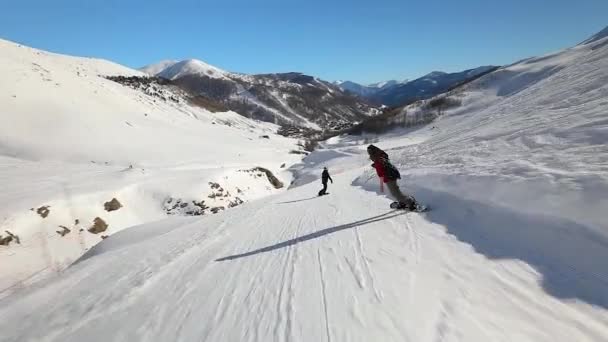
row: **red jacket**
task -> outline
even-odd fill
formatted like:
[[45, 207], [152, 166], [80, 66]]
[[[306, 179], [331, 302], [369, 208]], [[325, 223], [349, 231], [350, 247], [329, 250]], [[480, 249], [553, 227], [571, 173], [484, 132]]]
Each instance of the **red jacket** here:
[[398, 170], [392, 165], [388, 159], [380, 156], [373, 160], [374, 162], [371, 166], [375, 168], [378, 175], [383, 181], [385, 183], [391, 182], [401, 178]]
[[385, 183], [386, 183], [391, 180], [389, 180], [385, 178], [385, 171], [384, 162], [381, 157], [377, 159], [373, 161], [375, 162], [372, 165], [372, 167], [374, 167], [380, 179]]

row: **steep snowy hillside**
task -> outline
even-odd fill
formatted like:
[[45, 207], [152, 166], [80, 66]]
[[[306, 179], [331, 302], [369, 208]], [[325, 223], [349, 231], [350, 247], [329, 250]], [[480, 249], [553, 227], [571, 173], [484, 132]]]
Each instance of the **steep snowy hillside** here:
[[152, 75], [173, 80], [176, 84], [189, 92], [198, 94], [206, 99], [239, 113], [246, 117], [286, 126], [299, 126], [316, 130], [344, 128], [370, 116], [378, 114], [378, 109], [364, 100], [345, 92], [335, 85], [301, 73], [291, 73], [246, 75], [227, 72], [196, 60], [189, 60], [172, 64], [160, 71], [155, 64], [146, 70], [158, 71]]
[[[140, 89], [134, 89], [106, 79], [106, 75], [139, 76], [144, 74], [107, 61], [58, 55], [0, 40], [0, 73], [4, 79], [0, 86], [0, 203], [0, 293], [27, 283], [39, 275], [60, 271], [104, 237], [130, 226], [176, 214], [208, 214], [278, 191], [260, 167], [276, 174], [288, 184], [290, 174], [280, 174], [282, 164], [292, 164], [300, 159], [289, 151], [300, 149], [293, 140], [276, 135], [277, 126], [247, 119], [233, 112], [212, 113], [189, 103], [168, 87], [149, 93]], [[117, 211], [104, 206], [115, 198], [121, 205]]]
[[[200, 218], [173, 218], [128, 229], [106, 239], [58, 277], [0, 300], [1, 341], [423, 341], [604, 342], [608, 335], [608, 226], [605, 219], [608, 197], [608, 37], [558, 53], [515, 63], [460, 89], [462, 107], [448, 109], [434, 124], [415, 130], [397, 130], [381, 136], [336, 136], [290, 170], [297, 176], [290, 191], [245, 204], [233, 210]], [[432, 208], [427, 214], [388, 210], [389, 199], [382, 193], [364, 149], [371, 142], [386, 150], [402, 174], [401, 187]], [[328, 166], [333, 178], [328, 196], [317, 197], [318, 177], [323, 166]]]

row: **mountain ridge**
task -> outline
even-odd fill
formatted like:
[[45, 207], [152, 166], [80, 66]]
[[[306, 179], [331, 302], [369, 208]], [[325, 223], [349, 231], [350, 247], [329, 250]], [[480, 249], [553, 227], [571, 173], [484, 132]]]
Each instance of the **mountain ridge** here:
[[248, 118], [274, 123], [284, 126], [297, 126], [320, 131], [324, 129], [341, 129], [355, 124], [368, 117], [378, 114], [379, 110], [371, 103], [364, 99], [353, 96], [332, 83], [298, 72], [273, 73], [248, 75], [229, 72], [210, 65], [202, 61], [190, 59], [171, 64], [165, 63], [158, 67], [159, 63], [140, 69], [153, 71], [151, 75], [172, 80], [174, 83], [190, 92], [215, 102]]

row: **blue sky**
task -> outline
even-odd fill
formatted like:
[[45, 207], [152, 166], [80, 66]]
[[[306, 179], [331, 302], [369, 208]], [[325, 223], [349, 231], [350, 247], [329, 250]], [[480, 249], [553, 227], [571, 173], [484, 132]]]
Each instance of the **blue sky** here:
[[511, 63], [519, 59], [549, 52], [576, 44], [608, 25], [608, 0], [415, 0], [338, 1], [324, 0], [233, 0], [196, 1], [84, 0], [1, 0], [0, 5], [0, 37], [42, 49], [68, 54], [106, 58], [131, 67], [138, 67], [165, 59], [197, 58], [226, 70], [249, 73], [300, 71], [329, 80], [346, 79], [364, 83], [393, 79], [415, 78], [434, 70], [457, 71], [482, 65]]

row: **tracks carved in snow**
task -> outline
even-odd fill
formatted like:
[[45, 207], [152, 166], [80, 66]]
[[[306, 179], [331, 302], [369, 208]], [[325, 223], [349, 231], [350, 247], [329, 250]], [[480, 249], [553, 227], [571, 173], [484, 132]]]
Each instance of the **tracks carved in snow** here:
[[319, 269], [321, 285], [321, 291], [322, 305], [324, 310], [325, 320], [326, 334], [326, 338], [327, 342], [331, 342], [331, 337], [329, 325], [329, 318], [327, 301], [326, 290], [326, 285], [324, 271], [323, 266], [323, 262], [322, 262], [320, 250], [317, 250]]
[[[298, 248], [294, 248], [292, 245], [288, 247], [287, 257], [286, 257], [282, 267], [282, 276], [278, 300], [277, 303], [277, 313], [279, 313], [279, 322], [275, 331], [275, 335], [278, 339], [279, 332], [277, 329], [284, 325], [282, 341], [290, 341], [294, 339], [293, 332], [293, 322], [295, 318], [295, 311], [293, 303], [295, 292], [295, 273], [296, 263], [299, 257], [298, 252]], [[303, 224], [307, 215], [302, 215], [298, 222], [297, 228], [294, 234], [293, 238], [300, 236]]]
[[[409, 249], [413, 255], [414, 261], [414, 266], [417, 266], [420, 262], [421, 259], [420, 254], [420, 244], [418, 234], [414, 230], [411, 225], [410, 220], [408, 215], [406, 215], [405, 222], [405, 226], [408, 236], [408, 243]], [[414, 298], [415, 289], [416, 285], [416, 270], [408, 266], [408, 280], [409, 284], [408, 289], [408, 295], [411, 302]]]
[[383, 297], [382, 293], [378, 289], [375, 284], [375, 278], [371, 270], [368, 259], [364, 252], [363, 243], [359, 231], [358, 227], [355, 227], [354, 230], [356, 236], [358, 256], [362, 261], [364, 268], [366, 274], [369, 279], [375, 297], [378, 302], [381, 302]]
[[405, 217], [405, 225], [408, 236], [408, 242], [410, 250], [414, 256], [415, 264], [419, 264], [421, 259], [420, 250], [420, 243], [418, 234], [414, 230], [411, 225], [409, 216], [407, 214]]

